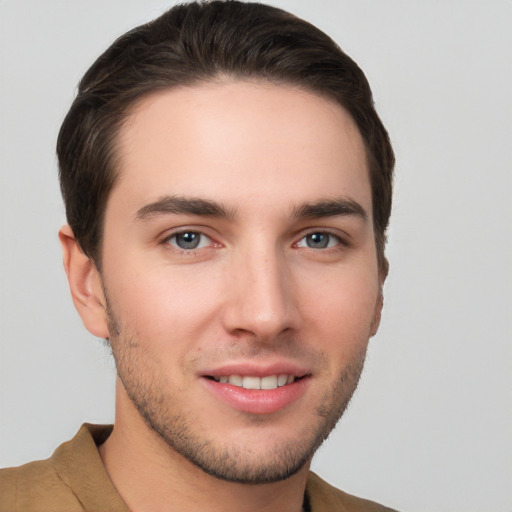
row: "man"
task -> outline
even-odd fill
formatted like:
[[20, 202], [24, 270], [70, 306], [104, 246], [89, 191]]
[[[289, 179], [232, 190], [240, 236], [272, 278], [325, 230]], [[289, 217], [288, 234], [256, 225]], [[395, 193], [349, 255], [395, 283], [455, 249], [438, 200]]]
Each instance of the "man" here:
[[117, 369], [115, 427], [84, 425], [75, 438], [57, 449], [51, 459], [1, 472], [0, 511], [39, 511], [278, 510], [283, 511], [390, 510], [334, 489], [308, 471], [312, 457], [342, 415], [358, 383], [369, 338], [377, 332], [382, 306], [382, 288], [388, 269], [383, 247], [391, 206], [393, 155], [388, 136], [374, 109], [370, 88], [361, 70], [321, 31], [285, 12], [262, 4], [214, 2], [178, 5], [154, 21], [122, 36], [96, 61], [82, 79], [77, 96], [61, 128], [57, 146], [62, 190], [69, 224], [59, 232], [72, 299], [88, 331], [110, 342]]

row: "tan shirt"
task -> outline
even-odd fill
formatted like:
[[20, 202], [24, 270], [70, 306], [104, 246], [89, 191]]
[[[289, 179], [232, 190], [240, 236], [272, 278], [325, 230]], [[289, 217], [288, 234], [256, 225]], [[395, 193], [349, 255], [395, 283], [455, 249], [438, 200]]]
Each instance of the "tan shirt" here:
[[[113, 427], [84, 424], [74, 438], [58, 447], [50, 459], [32, 462], [17, 468], [0, 469], [0, 512], [130, 512], [109, 477], [98, 453], [97, 446], [103, 443], [111, 433]], [[309, 474], [306, 491], [311, 512], [392, 512], [391, 510], [378, 504], [349, 495], [332, 487], [313, 473]]]

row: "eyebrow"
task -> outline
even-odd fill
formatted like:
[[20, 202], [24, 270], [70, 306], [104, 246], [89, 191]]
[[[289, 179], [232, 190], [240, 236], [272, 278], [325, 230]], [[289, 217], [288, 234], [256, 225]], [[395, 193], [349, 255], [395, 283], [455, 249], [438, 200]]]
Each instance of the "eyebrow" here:
[[153, 202], [144, 206], [137, 211], [135, 215], [135, 220], [139, 221], [148, 219], [159, 215], [168, 214], [173, 214], [205, 216], [226, 218], [230, 219], [234, 217], [234, 212], [217, 202], [205, 199], [189, 197], [175, 196], [164, 196]]
[[[235, 210], [226, 207], [215, 201], [199, 198], [179, 196], [163, 196], [157, 200], [142, 207], [135, 214], [135, 221], [142, 221], [160, 215], [170, 214], [202, 216], [224, 218], [232, 220], [235, 216]], [[364, 208], [357, 202], [351, 199], [327, 199], [313, 202], [306, 202], [293, 209], [292, 217], [296, 219], [305, 219], [344, 216], [358, 216], [366, 223], [368, 216]]]
[[368, 216], [364, 208], [357, 202], [351, 199], [327, 199], [309, 203], [305, 203], [294, 209], [293, 216], [298, 219], [318, 218], [340, 216], [355, 216], [361, 218], [365, 223], [368, 219]]

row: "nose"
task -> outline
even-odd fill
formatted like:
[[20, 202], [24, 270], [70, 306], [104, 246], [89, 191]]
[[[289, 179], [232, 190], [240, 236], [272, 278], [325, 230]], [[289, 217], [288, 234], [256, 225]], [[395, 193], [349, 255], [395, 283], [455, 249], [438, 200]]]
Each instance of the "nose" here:
[[224, 312], [224, 325], [227, 331], [236, 335], [249, 335], [262, 342], [270, 342], [278, 338], [281, 334], [298, 328], [299, 322], [299, 314], [297, 303], [296, 288], [291, 270], [287, 264], [285, 256], [273, 247], [266, 248], [261, 246], [257, 249], [238, 252], [230, 263], [228, 271], [230, 275], [228, 281], [231, 285], [229, 290]]

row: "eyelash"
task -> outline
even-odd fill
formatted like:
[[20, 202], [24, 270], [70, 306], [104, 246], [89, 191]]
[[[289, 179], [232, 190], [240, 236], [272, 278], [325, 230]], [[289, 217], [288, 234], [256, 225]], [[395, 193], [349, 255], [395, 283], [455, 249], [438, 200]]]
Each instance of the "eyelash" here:
[[[212, 238], [199, 230], [189, 229], [183, 229], [166, 236], [161, 243], [165, 245], [171, 245], [174, 250], [187, 255], [194, 255], [201, 249], [220, 247], [221, 245], [213, 240]], [[312, 230], [304, 235], [292, 245], [293, 247], [318, 252], [330, 252], [337, 251], [349, 246], [349, 243], [343, 238], [338, 235], [325, 230]], [[177, 238], [181, 235], [190, 235], [199, 236], [198, 246], [186, 248], [178, 246]], [[328, 236], [326, 247], [311, 247], [307, 245], [307, 239], [316, 235]], [[204, 244], [206, 238], [206, 246]]]
[[[298, 240], [293, 246], [308, 249], [315, 251], [319, 251], [338, 250], [342, 247], [347, 247], [348, 243], [342, 238], [338, 235], [324, 230], [314, 230], [307, 233]], [[327, 236], [327, 245], [324, 247], [312, 247], [300, 245], [303, 241], [307, 244], [308, 237], [312, 237], [316, 235]], [[336, 242], [333, 245], [332, 242]]]
[[[184, 254], [193, 255], [198, 250], [208, 248], [213, 242], [213, 247], [221, 245], [213, 241], [211, 237], [200, 231], [191, 229], [185, 229], [180, 231], [172, 233], [163, 239], [162, 242], [163, 244], [172, 245], [174, 249]], [[179, 246], [176, 240], [180, 235], [190, 235], [199, 236], [199, 241], [197, 247], [184, 248]], [[200, 246], [204, 243], [204, 239], [208, 240], [206, 246]], [[173, 239], [176, 243], [171, 243]]]

